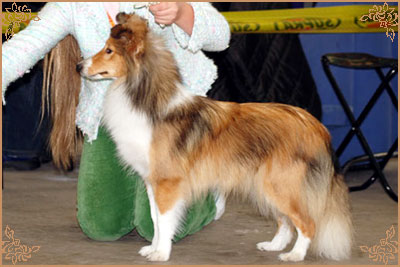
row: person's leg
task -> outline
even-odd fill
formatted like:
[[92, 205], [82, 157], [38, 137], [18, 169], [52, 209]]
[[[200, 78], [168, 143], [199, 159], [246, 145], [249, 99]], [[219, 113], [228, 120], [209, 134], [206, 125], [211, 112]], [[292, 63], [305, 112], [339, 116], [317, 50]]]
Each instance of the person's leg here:
[[77, 196], [77, 205], [78, 209], [77, 216], [78, 221], [84, 233], [93, 240], [109, 241], [116, 240], [128, 233], [135, 227], [133, 222], [134, 218], [134, 199], [138, 181], [140, 177], [122, 167], [116, 155], [115, 145], [104, 129], [100, 128], [98, 138], [91, 143], [85, 141], [82, 154], [79, 173]]

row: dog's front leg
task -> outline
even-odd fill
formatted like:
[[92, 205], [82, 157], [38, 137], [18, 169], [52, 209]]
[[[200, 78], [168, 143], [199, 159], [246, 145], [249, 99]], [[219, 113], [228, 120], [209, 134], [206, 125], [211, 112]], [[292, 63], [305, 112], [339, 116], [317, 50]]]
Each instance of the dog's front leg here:
[[215, 190], [214, 193], [215, 202], [216, 206], [216, 214], [214, 218], [214, 220], [219, 220], [224, 213], [225, 211], [226, 200], [225, 195], [221, 194], [218, 190]]
[[146, 186], [147, 193], [149, 200], [151, 216], [153, 224], [154, 229], [154, 233], [151, 245], [145, 246], [140, 249], [139, 254], [146, 257], [148, 256], [156, 250], [158, 242], [159, 230], [157, 220], [158, 222], [157, 213], [157, 208], [156, 206], [154, 194], [152, 186], [147, 182], [145, 182]]
[[155, 232], [152, 245], [143, 248], [143, 255], [147, 257], [151, 261], [167, 261], [170, 256], [172, 244], [172, 240], [179, 226], [183, 214], [185, 210], [185, 203], [180, 190], [181, 184], [181, 179], [172, 178], [170, 179], [158, 179], [151, 191], [153, 194], [153, 200], [154, 209], [152, 209], [154, 219], [153, 220]]

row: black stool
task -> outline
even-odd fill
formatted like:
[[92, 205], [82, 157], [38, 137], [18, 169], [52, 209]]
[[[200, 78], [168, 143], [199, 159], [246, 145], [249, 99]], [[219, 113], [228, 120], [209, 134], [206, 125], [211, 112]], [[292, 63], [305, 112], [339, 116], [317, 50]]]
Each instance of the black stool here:
[[[333, 53], [322, 56], [322, 63], [324, 70], [345, 113], [351, 124], [351, 128], [336, 151], [337, 158], [339, 158], [355, 134], [367, 156], [352, 159], [343, 165], [345, 170], [352, 163], [362, 160], [368, 160], [374, 172], [372, 176], [360, 186], [350, 187], [350, 191], [357, 191], [366, 189], [378, 179], [386, 193], [395, 201], [398, 202], [398, 197], [388, 183], [383, 172], [385, 166], [396, 150], [398, 145], [397, 137], [387, 153], [380, 157], [381, 160], [378, 164], [378, 158], [373, 153], [365, 137], [360, 128], [361, 125], [385, 89], [397, 111], [398, 109], [398, 102], [395, 94], [390, 86], [389, 82], [394, 78], [398, 71], [398, 64], [397, 59], [382, 58], [363, 53]], [[381, 81], [381, 83], [362, 111], [358, 118], [356, 119], [331, 72], [330, 65], [344, 68], [357, 69], [375, 69]], [[385, 76], [382, 70], [384, 68], [390, 68]]]

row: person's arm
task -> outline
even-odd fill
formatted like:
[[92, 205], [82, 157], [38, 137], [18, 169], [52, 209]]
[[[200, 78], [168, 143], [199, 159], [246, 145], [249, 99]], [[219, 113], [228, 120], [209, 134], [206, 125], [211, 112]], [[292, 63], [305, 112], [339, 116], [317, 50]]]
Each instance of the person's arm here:
[[155, 5], [151, 5], [149, 9], [152, 13], [154, 17], [156, 22], [160, 24], [169, 25], [174, 23], [182, 29], [189, 35], [193, 34], [192, 33], [194, 21], [194, 13], [193, 9], [191, 5], [185, 2], [161, 2]]
[[4, 96], [7, 86], [18, 78], [21, 77], [41, 59], [61, 40], [72, 31], [71, 4], [66, 2], [58, 3], [51, 2], [45, 5], [38, 15], [40, 21], [32, 21], [27, 28], [16, 34], [9, 40], [2, 45], [2, 94], [3, 104], [5, 104]]
[[202, 2], [195, 2], [191, 3], [181, 2], [178, 3], [174, 2], [163, 2], [156, 5], [150, 6], [150, 10], [153, 14], [157, 23], [169, 25], [171, 24], [176, 38], [182, 47], [186, 48], [193, 52], [195, 52], [201, 49], [208, 51], [218, 51], [226, 49], [228, 46], [230, 38], [230, 29], [226, 20], [210, 3]]

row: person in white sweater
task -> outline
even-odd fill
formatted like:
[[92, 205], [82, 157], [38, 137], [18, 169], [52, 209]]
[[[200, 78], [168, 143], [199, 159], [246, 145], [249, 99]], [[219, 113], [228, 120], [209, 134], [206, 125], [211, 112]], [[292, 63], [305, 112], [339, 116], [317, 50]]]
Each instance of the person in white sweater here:
[[[38, 15], [40, 20], [31, 22], [27, 28], [16, 34], [2, 46], [2, 90], [3, 104], [6, 104], [6, 90], [9, 84], [22, 76], [55, 47], [50, 57], [45, 60], [47, 68], [44, 82], [47, 93], [49, 86], [54, 93], [50, 94], [52, 98], [53, 127], [50, 142], [54, 161], [57, 165], [68, 168], [79, 146], [79, 137], [84, 136], [83, 152], [81, 158], [78, 185], [78, 220], [82, 229], [89, 237], [99, 240], [114, 240], [129, 232], [135, 227], [142, 236], [151, 241], [152, 227], [147, 198], [141, 181], [132, 170], [123, 169], [115, 155], [114, 145], [101, 123], [103, 98], [112, 81], [91, 81], [77, 77], [73, 67], [79, 59], [93, 56], [103, 47], [110, 34], [110, 29], [118, 12], [134, 13], [147, 19], [151, 29], [165, 39], [178, 64], [186, 90], [196, 94], [205, 95], [217, 77], [216, 65], [201, 51], [220, 51], [227, 48], [230, 40], [230, 31], [228, 23], [222, 15], [208, 3], [164, 2], [157, 3], [139, 2], [86, 2], [52, 2], [46, 4]], [[194, 232], [222, 214], [224, 207], [224, 198], [217, 198], [218, 210], [216, 211], [214, 195], [195, 204], [189, 211], [185, 229], [177, 239]]]

